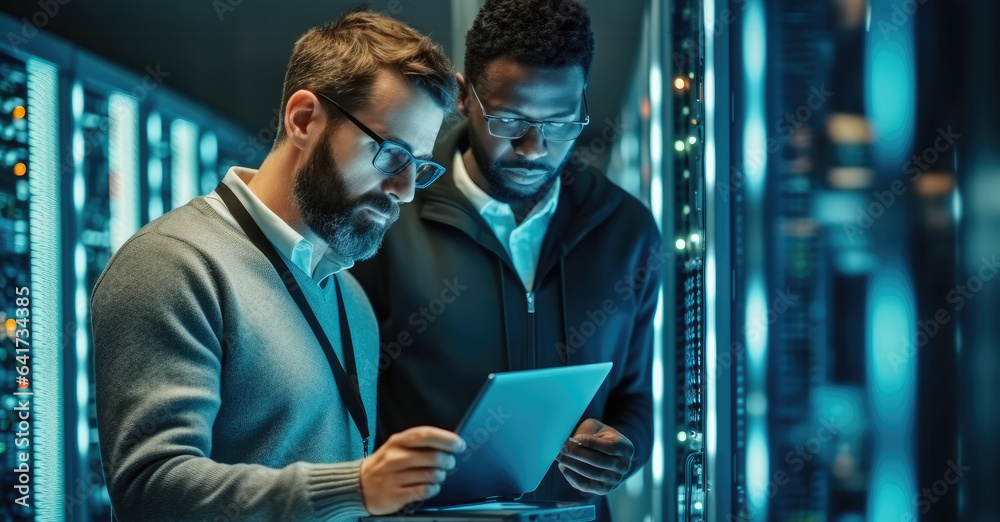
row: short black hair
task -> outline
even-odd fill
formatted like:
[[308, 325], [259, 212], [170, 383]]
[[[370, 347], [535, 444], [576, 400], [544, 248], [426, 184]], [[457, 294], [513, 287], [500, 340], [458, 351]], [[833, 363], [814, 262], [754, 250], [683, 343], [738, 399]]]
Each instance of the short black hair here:
[[564, 67], [578, 64], [582, 66], [585, 79], [589, 77], [595, 46], [594, 36], [587, 11], [580, 3], [574, 0], [487, 0], [466, 35], [465, 75], [471, 82], [480, 79], [490, 61], [499, 58], [509, 58], [518, 64], [540, 67]]

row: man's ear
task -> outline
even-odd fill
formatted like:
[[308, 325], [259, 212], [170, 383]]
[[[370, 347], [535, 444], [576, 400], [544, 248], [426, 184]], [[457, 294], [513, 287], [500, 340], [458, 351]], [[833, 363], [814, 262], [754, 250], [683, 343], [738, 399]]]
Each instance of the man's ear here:
[[328, 118], [324, 108], [316, 95], [306, 90], [298, 90], [291, 95], [286, 104], [283, 122], [285, 132], [290, 142], [301, 150], [307, 150], [311, 142], [321, 136], [324, 128], [328, 123]]
[[469, 117], [469, 111], [470, 107], [468, 101], [471, 95], [468, 82], [469, 80], [465, 77], [463, 73], [456, 73], [456, 78], [458, 86], [458, 91], [457, 108], [460, 113], [467, 118]]

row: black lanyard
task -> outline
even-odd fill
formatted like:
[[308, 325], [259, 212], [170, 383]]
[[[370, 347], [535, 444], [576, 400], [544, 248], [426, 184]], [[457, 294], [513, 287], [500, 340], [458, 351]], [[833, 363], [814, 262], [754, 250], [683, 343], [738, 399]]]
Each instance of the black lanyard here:
[[[291, 271], [270, 242], [242, 204], [229, 187], [221, 182], [215, 189], [251, 241], [268, 259], [277, 271], [291, 296], [302, 312], [324, 350], [341, 396], [346, 405], [363, 441], [364, 456], [368, 457], [368, 444], [370, 436], [365, 408], [361, 399], [352, 339], [345, 306], [337, 276], [333, 275], [338, 305], [342, 344], [347, 372], [341, 364], [329, 340]], [[348, 385], [348, 375], [353, 378], [353, 384]]]

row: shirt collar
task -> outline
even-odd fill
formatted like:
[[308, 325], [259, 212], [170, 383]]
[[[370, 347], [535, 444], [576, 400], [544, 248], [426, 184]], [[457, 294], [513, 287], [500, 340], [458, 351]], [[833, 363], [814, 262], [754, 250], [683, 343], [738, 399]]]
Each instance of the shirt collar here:
[[[513, 215], [510, 205], [499, 201], [491, 197], [474, 182], [465, 166], [461, 151], [456, 149], [453, 161], [453, 176], [456, 187], [466, 196], [477, 211], [482, 215]], [[558, 196], [561, 186], [561, 179], [557, 176], [548, 194], [531, 209], [524, 221], [524, 223], [538, 215], [544, 215], [554, 213], [558, 200]]]
[[[353, 266], [354, 262], [341, 256], [323, 240], [304, 224], [295, 229], [278, 216], [253, 193], [246, 184], [257, 172], [257, 170], [243, 167], [231, 167], [227, 173], [223, 181], [235, 194], [275, 248], [311, 277], [318, 284], [333, 274]], [[214, 191], [209, 198], [218, 196]]]

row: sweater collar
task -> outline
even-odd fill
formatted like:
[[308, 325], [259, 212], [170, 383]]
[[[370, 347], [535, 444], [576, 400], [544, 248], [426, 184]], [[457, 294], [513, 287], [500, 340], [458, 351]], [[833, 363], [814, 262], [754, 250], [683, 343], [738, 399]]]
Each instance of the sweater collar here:
[[[246, 183], [257, 171], [253, 169], [241, 167], [231, 167], [222, 181], [232, 190], [276, 250], [311, 277], [319, 285], [331, 275], [353, 266], [353, 260], [344, 258], [319, 237], [305, 226], [294, 228], [283, 220], [262, 202], [249, 188]], [[214, 190], [205, 200], [224, 218], [239, 229], [234, 217]]]

